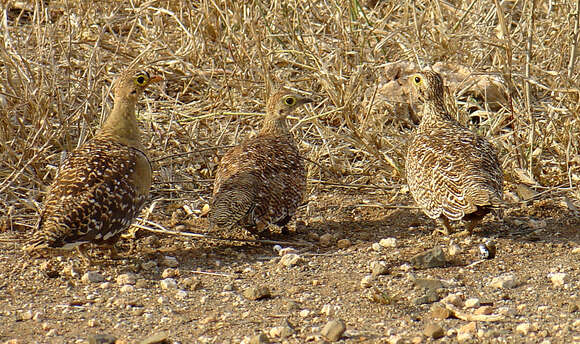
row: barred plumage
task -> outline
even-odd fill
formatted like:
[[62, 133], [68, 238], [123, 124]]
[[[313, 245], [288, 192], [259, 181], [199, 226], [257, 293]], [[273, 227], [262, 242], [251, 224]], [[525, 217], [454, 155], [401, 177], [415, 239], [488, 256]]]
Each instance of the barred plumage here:
[[444, 227], [443, 233], [449, 234], [450, 226], [448, 220], [470, 220], [467, 230], [471, 231], [493, 207], [501, 204], [503, 199], [503, 172], [494, 147], [484, 138], [479, 136], [457, 122], [449, 113], [444, 103], [444, 91], [442, 78], [435, 72], [426, 71], [413, 75], [410, 79], [411, 86], [424, 107], [421, 122], [410, 142], [406, 158], [406, 168], [407, 180], [412, 196], [429, 218], [440, 219]]
[[299, 106], [311, 101], [285, 90], [281, 90], [268, 99], [266, 115], [261, 130], [257, 136], [244, 142], [226, 153], [221, 161], [216, 174], [209, 216], [210, 226], [216, 226], [220, 228], [229, 228], [238, 225], [250, 231], [260, 232], [270, 224], [274, 224], [283, 227], [289, 222], [303, 199], [306, 188], [306, 173], [304, 163], [294, 139], [287, 126], [286, 117]]
[[151, 183], [152, 169], [142, 144], [135, 114], [136, 103], [145, 89], [152, 83], [162, 79], [157, 76], [150, 77], [148, 73], [129, 70], [122, 74], [114, 83], [114, 107], [103, 126], [92, 139], [71, 153], [59, 169], [57, 176], [45, 196], [44, 205], [36, 231], [26, 250], [30, 251], [47, 248], [55, 248], [70, 249], [86, 243], [103, 244], [112, 244], [126, 230], [137, 215], [147, 199]]

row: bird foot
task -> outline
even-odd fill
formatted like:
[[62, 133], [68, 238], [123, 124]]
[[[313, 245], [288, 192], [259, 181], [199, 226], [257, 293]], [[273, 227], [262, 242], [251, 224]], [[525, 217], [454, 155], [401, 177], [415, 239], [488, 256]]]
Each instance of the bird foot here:
[[437, 236], [441, 234], [445, 235], [443, 236], [448, 236], [450, 233], [448, 229], [446, 228], [436, 228], [432, 233], [431, 235], [433, 236]]

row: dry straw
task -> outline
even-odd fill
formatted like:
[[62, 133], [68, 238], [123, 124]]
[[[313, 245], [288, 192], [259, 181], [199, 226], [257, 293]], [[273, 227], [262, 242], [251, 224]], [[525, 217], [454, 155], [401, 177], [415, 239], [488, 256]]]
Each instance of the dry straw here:
[[[29, 230], [35, 223], [39, 204], [47, 187], [53, 179], [63, 155], [93, 135], [111, 108], [110, 84], [116, 74], [132, 63], [152, 66], [165, 76], [167, 82], [150, 92], [139, 108], [145, 143], [155, 163], [153, 194], [158, 206], [149, 219], [162, 221], [183, 204], [198, 210], [207, 201], [218, 156], [256, 129], [268, 91], [285, 84], [319, 98], [319, 102], [307, 110], [294, 130], [309, 161], [309, 184], [314, 192], [345, 187], [360, 192], [394, 193], [405, 183], [403, 167], [408, 135], [414, 124], [405, 101], [379, 93], [379, 86], [387, 82], [385, 63], [410, 60], [423, 67], [439, 62], [465, 66], [476, 75], [499, 76], [508, 91], [507, 101], [489, 115], [477, 128], [499, 148], [508, 183], [525, 182], [541, 190], [563, 191], [578, 184], [579, 152], [579, 75], [577, 66], [579, 1], [374, 1], [370, 0], [268, 1], [203, 0], [199, 1], [3, 1], [0, 14], [0, 217], [5, 229]], [[456, 89], [459, 111], [489, 110], [488, 104]]]

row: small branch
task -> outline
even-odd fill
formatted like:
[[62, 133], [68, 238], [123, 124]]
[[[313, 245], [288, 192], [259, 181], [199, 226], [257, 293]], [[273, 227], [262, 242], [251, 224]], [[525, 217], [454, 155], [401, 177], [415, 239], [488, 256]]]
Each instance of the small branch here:
[[575, 61], [577, 56], [579, 35], [580, 27], [580, 0], [578, 0], [577, 3], [575, 12], [572, 13], [572, 17], [574, 18], [574, 29], [572, 37], [572, 42], [570, 50], [570, 58], [568, 66], [568, 78], [571, 79], [573, 75], [575, 67]]

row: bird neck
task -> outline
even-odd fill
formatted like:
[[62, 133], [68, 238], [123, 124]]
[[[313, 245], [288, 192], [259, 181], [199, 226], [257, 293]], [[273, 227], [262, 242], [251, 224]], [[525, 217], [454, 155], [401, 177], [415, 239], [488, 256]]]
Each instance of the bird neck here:
[[288, 125], [285, 116], [273, 116], [267, 115], [264, 120], [259, 134], [271, 134], [279, 136], [282, 135], [288, 135], [290, 134]]
[[112, 110], [101, 129], [96, 136], [105, 137], [132, 147], [143, 149], [143, 147], [140, 141], [140, 133], [135, 113], [136, 104], [133, 102], [120, 99], [116, 99]]
[[437, 127], [449, 122], [457, 122], [450, 114], [442, 98], [440, 99], [433, 100], [425, 102], [423, 106], [423, 116], [419, 127], [424, 128]]

